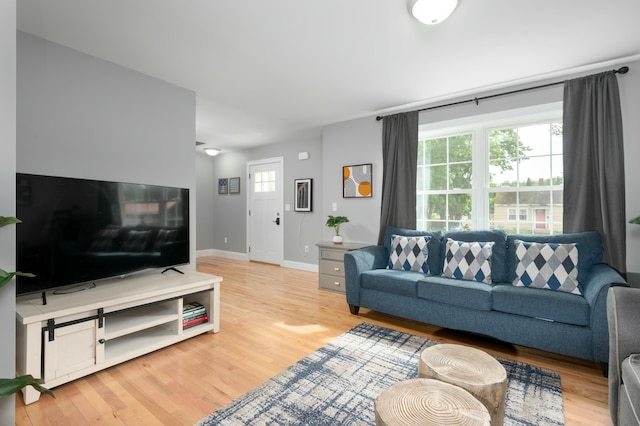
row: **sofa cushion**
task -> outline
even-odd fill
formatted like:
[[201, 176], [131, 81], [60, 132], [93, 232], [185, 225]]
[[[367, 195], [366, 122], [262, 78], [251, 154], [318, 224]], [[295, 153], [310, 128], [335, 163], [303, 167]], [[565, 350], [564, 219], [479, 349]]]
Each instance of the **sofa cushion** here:
[[589, 304], [583, 297], [576, 297], [568, 293], [561, 292], [543, 291], [537, 289], [522, 287], [517, 287], [507, 284], [498, 284], [493, 286], [492, 295], [492, 309], [496, 311], [570, 324], [584, 326], [589, 326], [591, 312]]
[[491, 262], [492, 248], [495, 242], [466, 242], [456, 241], [448, 238], [446, 242], [446, 246], [442, 276], [456, 279], [476, 281], [491, 284]]
[[[602, 262], [603, 251], [602, 238], [598, 232], [594, 231], [589, 231], [585, 232], [553, 235], [521, 235], [515, 234], [507, 236], [507, 256], [509, 260], [508, 265], [508, 277], [505, 281], [512, 282], [516, 276], [515, 272], [517, 261], [515, 250], [515, 240], [543, 243], [556, 243], [565, 244], [574, 243], [578, 244], [580, 255], [578, 267], [578, 282], [583, 284], [589, 272], [594, 265]], [[494, 282], [496, 281], [494, 269]]]
[[360, 283], [361, 287], [404, 296], [413, 297], [417, 297], [417, 292], [416, 287], [418, 282], [426, 276], [423, 273], [410, 271], [383, 269], [364, 271], [360, 276]]
[[427, 245], [428, 253], [428, 260], [427, 260], [430, 273], [433, 274], [440, 275], [442, 271], [442, 248], [443, 244], [441, 242], [442, 233], [439, 231], [425, 231], [402, 228], [391, 226], [387, 226], [383, 243], [389, 254], [390, 250], [392, 235], [413, 236], [427, 236], [431, 237]]
[[[447, 231], [443, 236], [444, 241], [450, 238], [457, 241], [472, 242], [495, 242], [492, 248], [491, 263], [491, 268], [492, 282], [511, 282], [513, 278], [509, 279], [507, 263], [507, 233], [503, 230], [457, 230], [453, 231]], [[442, 255], [444, 258], [444, 252], [446, 248], [444, 243], [442, 245]]]
[[577, 244], [540, 243], [515, 240], [516, 254], [518, 262], [516, 266], [516, 277], [513, 282], [513, 286], [522, 286], [526, 287], [561, 291], [579, 295], [583, 294], [577, 281], [578, 271], [579, 253]]
[[428, 262], [428, 253], [427, 244], [431, 237], [427, 236], [417, 236], [411, 237], [394, 235], [391, 243], [388, 267], [389, 269], [404, 270], [427, 273], [429, 273]]
[[454, 280], [449, 278], [432, 276], [426, 276], [417, 285], [417, 291], [418, 297], [436, 302], [442, 303], [474, 309], [487, 311], [491, 310], [492, 304], [492, 286], [482, 283], [474, 281]]

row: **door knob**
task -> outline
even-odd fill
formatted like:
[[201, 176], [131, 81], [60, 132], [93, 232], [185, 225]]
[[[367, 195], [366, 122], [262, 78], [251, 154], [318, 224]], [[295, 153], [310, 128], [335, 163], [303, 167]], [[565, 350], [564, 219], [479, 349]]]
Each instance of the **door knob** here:
[[276, 218], [277, 219], [272, 222], [276, 223], [276, 225], [280, 225], [280, 218], [278, 218], [280, 217]]

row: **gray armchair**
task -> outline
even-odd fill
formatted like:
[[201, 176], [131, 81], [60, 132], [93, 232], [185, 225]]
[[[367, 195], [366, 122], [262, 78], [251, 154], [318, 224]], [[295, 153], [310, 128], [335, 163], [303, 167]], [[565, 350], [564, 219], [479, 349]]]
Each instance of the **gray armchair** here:
[[611, 417], [614, 425], [619, 426], [640, 425], [640, 288], [612, 287], [608, 290], [607, 305], [607, 311], [609, 334], [609, 401]]

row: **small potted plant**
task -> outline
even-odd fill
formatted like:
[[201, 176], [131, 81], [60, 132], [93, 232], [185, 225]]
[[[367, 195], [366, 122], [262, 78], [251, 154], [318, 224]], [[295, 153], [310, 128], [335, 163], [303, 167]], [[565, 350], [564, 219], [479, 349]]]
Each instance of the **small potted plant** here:
[[336, 234], [333, 238], [333, 244], [342, 244], [343, 239], [340, 233], [340, 226], [341, 224], [349, 222], [349, 219], [345, 216], [335, 216], [329, 215], [326, 224], [329, 227], [334, 228]]

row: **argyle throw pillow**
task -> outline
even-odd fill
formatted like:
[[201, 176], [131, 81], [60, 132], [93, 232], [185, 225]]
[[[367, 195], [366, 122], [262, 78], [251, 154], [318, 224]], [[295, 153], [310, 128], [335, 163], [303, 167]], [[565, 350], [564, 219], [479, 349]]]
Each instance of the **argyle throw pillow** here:
[[515, 240], [516, 256], [518, 262], [516, 266], [516, 277], [513, 283], [514, 286], [520, 286], [560, 291], [581, 295], [582, 291], [578, 282], [578, 263], [579, 257], [577, 244], [539, 243]]
[[442, 276], [455, 279], [475, 281], [491, 284], [491, 258], [494, 242], [464, 242], [458, 241], [448, 238], [447, 240], [443, 272]]
[[428, 275], [429, 271], [427, 260], [428, 258], [428, 250], [427, 246], [430, 236], [414, 236], [408, 237], [406, 236], [392, 235], [389, 260], [388, 263], [388, 269], [404, 270], [411, 271], [422, 272]]

